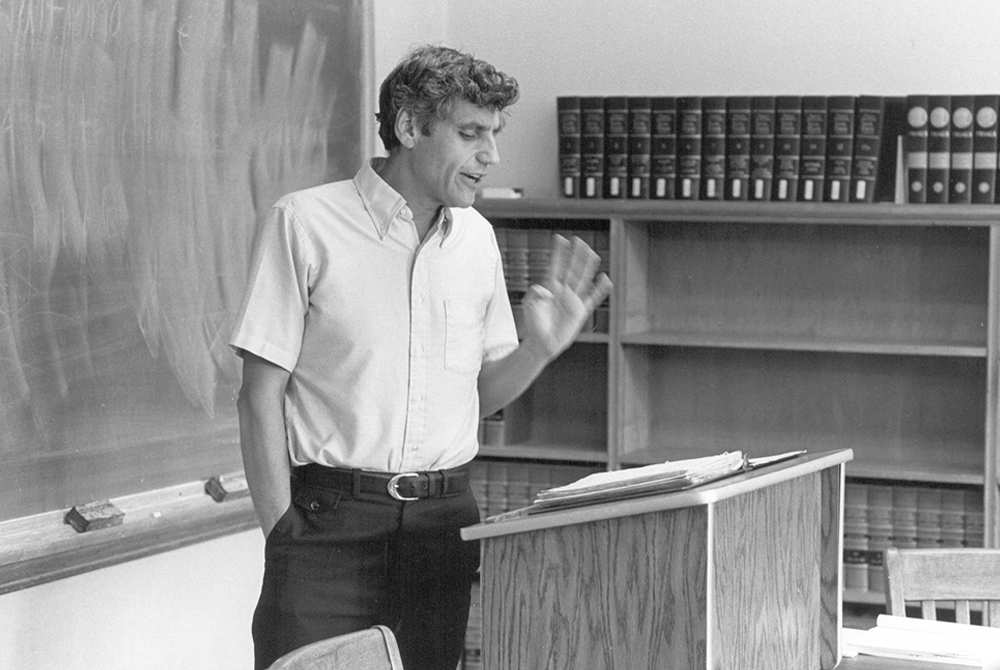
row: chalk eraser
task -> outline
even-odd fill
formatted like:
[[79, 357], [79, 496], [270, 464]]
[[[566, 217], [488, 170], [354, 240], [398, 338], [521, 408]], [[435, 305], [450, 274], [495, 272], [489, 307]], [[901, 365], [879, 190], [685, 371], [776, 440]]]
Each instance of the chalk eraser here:
[[245, 497], [249, 495], [249, 489], [244, 472], [237, 472], [228, 474], [214, 476], [207, 481], [205, 485], [205, 490], [216, 502], [220, 502]]
[[109, 501], [103, 500], [72, 507], [65, 516], [65, 522], [69, 524], [78, 532], [85, 532], [113, 526], [121, 525], [125, 514]]

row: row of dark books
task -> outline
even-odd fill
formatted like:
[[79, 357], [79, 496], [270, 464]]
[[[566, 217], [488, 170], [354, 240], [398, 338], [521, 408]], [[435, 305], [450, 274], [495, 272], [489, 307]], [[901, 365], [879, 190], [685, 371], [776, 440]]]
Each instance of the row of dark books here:
[[980, 488], [921, 485], [902, 483], [873, 483], [863, 480], [848, 481], [845, 487], [844, 535], [844, 588], [864, 590], [878, 593], [884, 591], [883, 551], [889, 547], [908, 548], [983, 547], [984, 533], [983, 493]]
[[906, 97], [906, 120], [904, 140], [904, 155], [906, 175], [907, 203], [962, 203], [987, 204], [1000, 202], [998, 178], [998, 110], [1000, 106], [1000, 95], [911, 95]]
[[[913, 95], [904, 97], [838, 95], [834, 96], [582, 96], [564, 96], [557, 98], [561, 195], [573, 198], [607, 198], [833, 202], [998, 203], [998, 95]], [[897, 173], [906, 191], [897, 195]]]
[[886, 101], [884, 96], [643, 96], [587, 97], [565, 96], [557, 98], [561, 192], [564, 197], [709, 200], [871, 202], [876, 199], [883, 153]]

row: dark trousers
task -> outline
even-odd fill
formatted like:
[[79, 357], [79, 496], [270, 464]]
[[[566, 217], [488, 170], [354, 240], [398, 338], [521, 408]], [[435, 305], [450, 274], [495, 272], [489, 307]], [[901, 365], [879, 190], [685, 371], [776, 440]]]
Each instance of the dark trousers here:
[[382, 624], [395, 632], [405, 670], [454, 670], [463, 652], [470, 601], [470, 589], [480, 558], [478, 542], [464, 542], [459, 535], [460, 528], [480, 522], [479, 511], [471, 490], [450, 496], [401, 502], [384, 495], [357, 495], [304, 484], [292, 478], [293, 504], [270, 533], [265, 543], [265, 567], [262, 590], [253, 621], [256, 669], [262, 670], [286, 652], [312, 642]]

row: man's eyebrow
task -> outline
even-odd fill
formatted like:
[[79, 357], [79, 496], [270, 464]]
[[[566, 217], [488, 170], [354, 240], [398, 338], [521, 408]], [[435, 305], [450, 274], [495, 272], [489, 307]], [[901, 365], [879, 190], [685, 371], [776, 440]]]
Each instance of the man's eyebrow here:
[[495, 126], [490, 124], [484, 124], [473, 121], [466, 122], [457, 124], [460, 129], [467, 130], [475, 130], [478, 132], [486, 132], [499, 133], [503, 127], [502, 123]]

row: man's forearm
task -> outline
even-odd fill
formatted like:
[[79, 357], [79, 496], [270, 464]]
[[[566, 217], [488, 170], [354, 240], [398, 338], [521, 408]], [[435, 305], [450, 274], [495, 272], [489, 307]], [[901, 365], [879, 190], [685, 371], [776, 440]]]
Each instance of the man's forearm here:
[[241, 448], [245, 474], [256, 513], [265, 537], [288, 508], [290, 501], [290, 467], [284, 443], [283, 425], [281, 433], [276, 435], [272, 428], [267, 427], [268, 422], [259, 420], [251, 415], [244, 420], [244, 412], [240, 412]]
[[486, 364], [480, 372], [478, 384], [480, 400], [480, 416], [486, 417], [503, 408], [522, 394], [550, 361], [550, 357], [539, 348], [523, 341], [520, 346], [510, 354], [502, 359]]
[[290, 505], [290, 466], [287, 453], [283, 403], [288, 377], [287, 372], [247, 353], [244, 365], [244, 377], [237, 404], [239, 416], [240, 441], [245, 473], [256, 513], [266, 536]]

